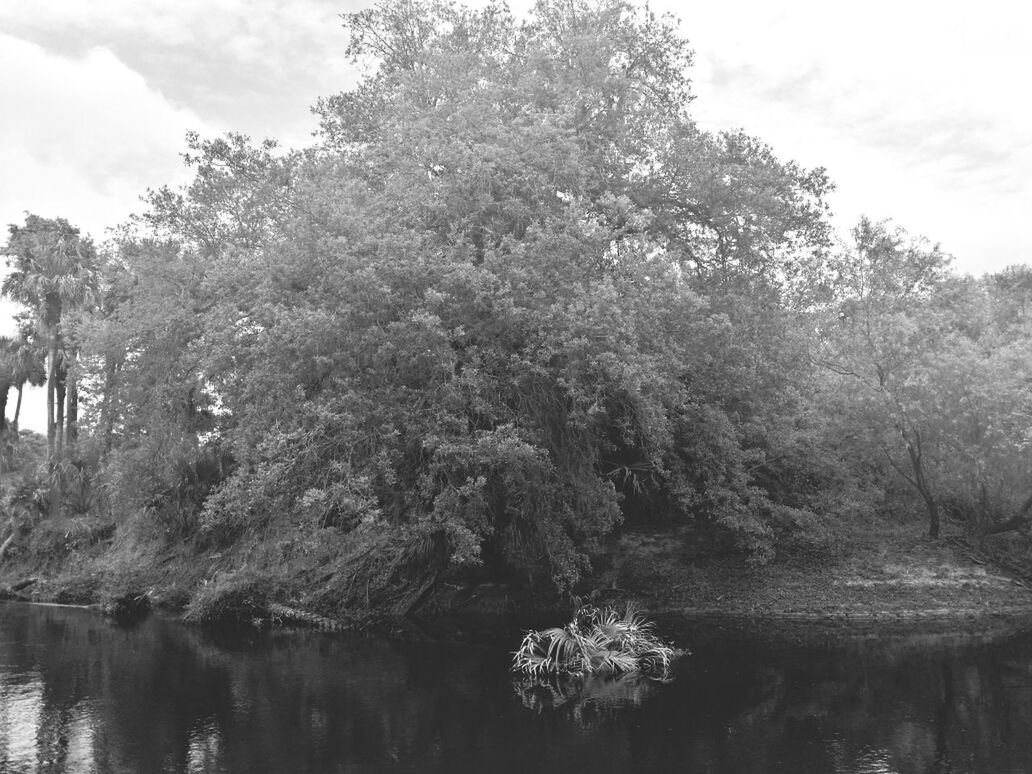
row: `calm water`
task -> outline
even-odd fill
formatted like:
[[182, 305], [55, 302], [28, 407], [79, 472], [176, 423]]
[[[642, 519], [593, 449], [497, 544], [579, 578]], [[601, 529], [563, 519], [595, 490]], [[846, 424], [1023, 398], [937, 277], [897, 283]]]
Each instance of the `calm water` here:
[[794, 772], [992, 772], [1032, 772], [1032, 639], [1014, 639], [994, 645], [951, 645], [936, 637], [916, 637], [887, 647], [869, 642], [798, 652], [706, 637], [700, 652], [683, 661], [673, 682], [559, 686], [513, 684], [504, 648], [461, 649], [302, 633], [216, 639], [155, 616], [135, 629], [119, 628], [85, 611], [0, 604], [0, 772], [132, 773], [167, 772], [522, 772]]

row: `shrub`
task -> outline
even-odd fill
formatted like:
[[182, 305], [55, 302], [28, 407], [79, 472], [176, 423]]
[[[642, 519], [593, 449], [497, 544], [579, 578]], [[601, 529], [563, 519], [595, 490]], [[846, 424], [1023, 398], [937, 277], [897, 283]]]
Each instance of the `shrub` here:
[[89, 605], [95, 603], [99, 597], [100, 579], [95, 576], [71, 576], [63, 580], [61, 587], [56, 590], [53, 596], [53, 603], [69, 605]]
[[131, 623], [139, 621], [147, 617], [151, 611], [152, 605], [150, 595], [145, 592], [130, 592], [117, 597], [107, 598], [101, 602], [101, 612], [118, 622]]
[[190, 602], [183, 616], [184, 621], [204, 625], [229, 624], [250, 625], [267, 617], [268, 605], [273, 592], [270, 580], [246, 574], [229, 575], [221, 576], [201, 587]]

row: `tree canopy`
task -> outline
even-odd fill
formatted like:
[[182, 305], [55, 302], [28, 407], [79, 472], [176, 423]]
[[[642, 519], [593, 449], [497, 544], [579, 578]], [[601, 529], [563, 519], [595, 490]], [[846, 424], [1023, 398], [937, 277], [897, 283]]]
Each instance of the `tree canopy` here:
[[[203, 551], [274, 539], [287, 559], [321, 567], [324, 587], [347, 603], [406, 608], [441, 574], [465, 572], [568, 591], [605, 560], [606, 544], [624, 525], [665, 525], [704, 545], [760, 561], [819, 536], [825, 525], [863, 508], [926, 506], [934, 535], [943, 509], [989, 528], [1021, 510], [1028, 429], [1026, 274], [1017, 269], [980, 282], [951, 274], [946, 255], [882, 224], [860, 221], [848, 246], [834, 243], [825, 199], [832, 187], [823, 169], [804, 169], [742, 131], [707, 132], [692, 118], [691, 51], [674, 20], [620, 0], [542, 0], [524, 21], [496, 2], [479, 11], [443, 2], [406, 0], [342, 16], [350, 55], [366, 72], [355, 87], [316, 103], [320, 130], [310, 148], [288, 151], [235, 134], [216, 139], [188, 138], [192, 184], [150, 192], [147, 213], [117, 233], [98, 264], [95, 252], [66, 222], [31, 218], [8, 240], [14, 268], [4, 290], [34, 309], [51, 352], [50, 383], [71, 363], [82, 387], [94, 467], [120, 520], [143, 512]], [[72, 306], [79, 310], [73, 334], [62, 327]]]

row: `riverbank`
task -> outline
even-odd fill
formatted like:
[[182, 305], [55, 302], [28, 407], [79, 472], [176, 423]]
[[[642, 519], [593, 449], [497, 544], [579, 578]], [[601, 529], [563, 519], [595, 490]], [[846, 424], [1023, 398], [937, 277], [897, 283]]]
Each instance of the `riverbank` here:
[[[934, 541], [923, 535], [920, 524], [880, 523], [854, 526], [826, 538], [824, 544], [789, 553], [765, 565], [749, 564], [737, 556], [716, 556], [698, 549], [687, 534], [675, 530], [627, 531], [613, 550], [611, 566], [596, 577], [595, 588], [582, 594], [581, 601], [619, 606], [632, 601], [671, 631], [697, 642], [700, 630], [713, 628], [750, 637], [770, 635], [789, 642], [853, 634], [936, 630], [972, 634], [1032, 628], [1032, 592], [1025, 581], [991, 564], [974, 546], [956, 536]], [[32, 577], [36, 582], [7, 595], [23, 599], [104, 606], [125, 598], [146, 595], [155, 605], [179, 612], [212, 595], [220, 579], [244, 577], [238, 584], [249, 596], [268, 594], [250, 604], [240, 620], [303, 625], [305, 612], [324, 629], [335, 619], [310, 606], [311, 590], [302, 574], [284, 581], [283, 568], [269, 568], [280, 576], [270, 587], [246, 586], [262, 575], [253, 561], [246, 576], [233, 569], [240, 558], [198, 555], [184, 546], [116, 545], [96, 545], [61, 562], [33, 562], [29, 554], [5, 565], [0, 573], [0, 589], [10, 589]], [[423, 620], [462, 618], [465, 634], [475, 639], [476, 619], [496, 617], [553, 625], [577, 600], [541, 602], [502, 584], [463, 585], [443, 582], [429, 591], [415, 618]], [[341, 627], [376, 624], [403, 636], [420, 636], [420, 630], [372, 615], [340, 621]], [[425, 631], [442, 636], [448, 626], [429, 625]]]
[[879, 524], [877, 530], [855, 528], [835, 537], [834, 546], [810, 553], [803, 551], [765, 565], [751, 565], [732, 557], [695, 556], [684, 560], [684, 543], [659, 532], [626, 535], [614, 573], [614, 587], [603, 592], [602, 598], [616, 602], [632, 598], [673, 630], [704, 630], [710, 626], [784, 640], [817, 639], [849, 633], [864, 636], [917, 630], [994, 635], [1032, 628], [1032, 591], [1025, 580], [993, 563], [974, 545], [957, 535], [938, 540], [928, 539], [919, 524]]

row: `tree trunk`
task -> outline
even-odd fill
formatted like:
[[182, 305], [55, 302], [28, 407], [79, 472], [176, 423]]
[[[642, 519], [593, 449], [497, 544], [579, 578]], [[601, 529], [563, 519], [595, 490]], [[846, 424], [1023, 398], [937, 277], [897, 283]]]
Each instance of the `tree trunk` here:
[[69, 454], [74, 456], [77, 434], [78, 406], [78, 394], [73, 355], [73, 366], [67, 373], [66, 383], [65, 440]]
[[57, 325], [52, 325], [49, 330], [48, 356], [47, 395], [48, 427], [48, 445], [50, 481], [50, 493], [49, 513], [52, 518], [60, 516], [62, 501], [62, 486], [60, 460], [62, 455], [63, 417], [63, 380], [59, 376], [59, 354]]
[[55, 414], [57, 343], [56, 326], [48, 330], [48, 347], [46, 393], [47, 409], [47, 435], [48, 461], [52, 466], [55, 459], [56, 437]]
[[8, 428], [8, 424], [6, 416], [6, 408], [8, 401], [10, 386], [10, 384], [0, 384], [0, 434], [4, 433]]
[[56, 439], [55, 450], [57, 460], [64, 459], [65, 435], [65, 404], [67, 388], [67, 371], [62, 362], [58, 367], [56, 373], [57, 377], [56, 386], [56, 416], [55, 421]]
[[929, 537], [935, 539], [939, 538], [941, 522], [938, 504], [933, 495], [927, 481], [923, 467], [920, 434], [915, 431], [913, 443], [905, 431], [901, 430], [901, 434], [905, 441], [914, 476], [913, 482], [926, 505], [929, 521]]
[[930, 497], [925, 499], [929, 517], [929, 537], [933, 539], [938, 539], [940, 534], [940, 516], [937, 502]]
[[108, 354], [105, 358], [104, 371], [104, 387], [101, 401], [99, 426], [103, 434], [104, 444], [104, 453], [110, 451], [113, 441], [113, 434], [115, 418], [114, 406], [118, 361]]
[[14, 540], [18, 531], [16, 522], [13, 516], [12, 516], [9, 521], [10, 534], [8, 536], [0, 546], [0, 562], [2, 562], [5, 556], [7, 551]]
[[16, 535], [17, 530], [12, 528], [12, 531], [0, 546], [0, 561], [1, 563], [8, 549], [12, 543]]
[[24, 382], [17, 384], [17, 398], [15, 410], [12, 423], [15, 433], [18, 432], [20, 412], [22, 401], [24, 385]]

